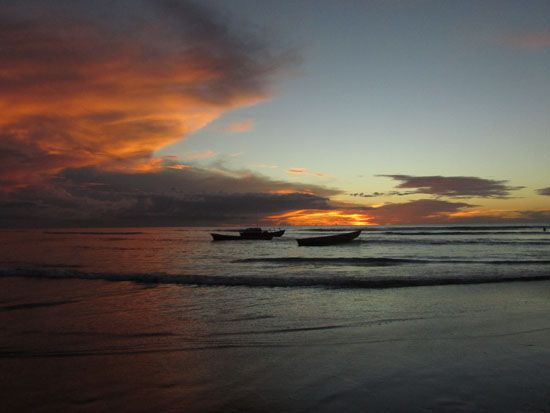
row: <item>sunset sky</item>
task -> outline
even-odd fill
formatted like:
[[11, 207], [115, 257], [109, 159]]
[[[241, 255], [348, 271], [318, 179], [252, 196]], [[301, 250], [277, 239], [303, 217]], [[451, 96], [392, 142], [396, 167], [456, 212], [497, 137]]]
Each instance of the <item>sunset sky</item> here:
[[255, 0], [155, 1], [108, 1], [0, 0], [0, 226], [246, 225], [260, 220], [265, 225], [340, 225], [450, 223], [550, 222], [550, 1], [504, 1], [382, 0], [360, 1], [259, 1]]

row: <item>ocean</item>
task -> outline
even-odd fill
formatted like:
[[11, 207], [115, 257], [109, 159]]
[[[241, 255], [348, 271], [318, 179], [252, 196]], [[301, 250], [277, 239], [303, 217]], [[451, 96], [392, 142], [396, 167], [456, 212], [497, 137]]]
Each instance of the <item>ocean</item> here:
[[222, 228], [9, 229], [0, 231], [0, 394], [4, 411], [58, 412], [63, 411], [161, 411], [173, 412], [236, 411], [288, 412], [325, 411], [545, 411], [550, 404], [550, 232], [543, 232], [541, 225], [492, 226], [407, 226], [367, 227], [354, 243], [325, 247], [297, 247], [296, 238], [327, 235], [356, 228], [288, 228], [284, 236], [270, 241], [211, 242], [210, 232], [220, 232]]
[[550, 232], [543, 232], [542, 225], [512, 226], [416, 226], [366, 227], [359, 239], [351, 243], [326, 247], [297, 247], [296, 238], [328, 235], [354, 228], [289, 228], [283, 237], [267, 241], [240, 241], [212, 242], [209, 234], [217, 228], [150, 228], [39, 230], [5, 230], [1, 232], [0, 274], [49, 278], [74, 278], [173, 284], [234, 286], [373, 288], [547, 279], [550, 273]]

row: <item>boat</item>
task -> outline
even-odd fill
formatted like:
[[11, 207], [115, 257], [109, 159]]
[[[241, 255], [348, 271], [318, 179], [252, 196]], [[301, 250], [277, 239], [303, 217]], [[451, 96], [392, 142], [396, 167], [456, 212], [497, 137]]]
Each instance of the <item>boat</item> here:
[[219, 241], [238, 240], [242, 240], [242, 237], [239, 235], [228, 235], [215, 233], [211, 233], [211, 235], [213, 239], [213, 241]]
[[350, 242], [356, 238], [361, 234], [361, 230], [350, 232], [327, 236], [298, 239], [297, 240], [299, 246], [325, 246], [346, 243]]
[[214, 241], [242, 240], [270, 240], [274, 237], [280, 237], [284, 234], [285, 230], [271, 231], [264, 230], [258, 227], [254, 227], [250, 228], [247, 228], [241, 231], [239, 231], [239, 235], [230, 235], [214, 233], [210, 233]]
[[266, 233], [270, 234], [273, 237], [280, 237], [284, 234], [285, 230], [281, 230], [273, 231], [264, 230], [258, 227], [254, 227], [250, 228], [247, 228], [239, 232], [241, 236], [246, 238], [249, 239], [256, 239], [256, 237], [260, 237], [262, 240]]
[[273, 235], [266, 230], [262, 230], [262, 229], [258, 227], [254, 227], [252, 228], [247, 228], [239, 232], [241, 237], [244, 239], [272, 239]]
[[248, 234], [243, 236], [242, 234], [238, 235], [228, 235], [224, 234], [212, 233], [211, 234], [213, 241], [219, 241], [242, 240], [271, 240], [273, 237], [273, 235], [266, 231], [262, 231], [264, 232], [253, 234]]
[[283, 234], [284, 236], [285, 230], [278, 230], [276, 231], [270, 231], [270, 234], [274, 235], [272, 236], [275, 237], [281, 237]]

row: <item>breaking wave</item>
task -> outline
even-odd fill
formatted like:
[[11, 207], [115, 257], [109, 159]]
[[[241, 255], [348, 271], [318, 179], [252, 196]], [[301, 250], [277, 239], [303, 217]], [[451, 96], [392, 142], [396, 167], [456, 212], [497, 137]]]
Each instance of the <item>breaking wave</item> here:
[[488, 231], [481, 231], [471, 230], [467, 231], [463, 230], [457, 231], [384, 231], [381, 233], [388, 235], [395, 235], [418, 236], [428, 236], [451, 235], [505, 235], [528, 234], [535, 234], [539, 235], [541, 234], [546, 234], [540, 230], [536, 231], [494, 231], [496, 230]]
[[122, 273], [88, 272], [58, 269], [2, 269], [0, 273], [0, 277], [23, 277], [47, 279], [66, 279], [99, 280], [118, 282], [133, 282], [151, 284], [164, 284], [206, 286], [234, 286], [257, 287], [323, 287], [327, 288], [376, 289], [430, 286], [457, 285], [550, 280], [550, 274], [527, 274], [520, 276], [479, 275], [463, 277], [449, 276], [424, 276], [420, 277], [396, 276], [361, 277], [292, 276], [288, 277], [243, 276], [183, 275], [163, 273]]
[[479, 264], [502, 265], [550, 265], [550, 260], [465, 260], [455, 259], [451, 260], [447, 259], [414, 259], [396, 258], [374, 257], [268, 257], [264, 258], [249, 258], [232, 261], [239, 263], [263, 263], [296, 264], [328, 264], [378, 266], [386, 266], [410, 264], [429, 264], [434, 263], [457, 264]]
[[408, 238], [394, 239], [368, 239], [360, 239], [355, 241], [355, 243], [376, 244], [403, 244], [426, 245], [510, 245], [519, 246], [523, 245], [550, 246], [550, 240], [507, 240], [485, 239], [412, 239]]

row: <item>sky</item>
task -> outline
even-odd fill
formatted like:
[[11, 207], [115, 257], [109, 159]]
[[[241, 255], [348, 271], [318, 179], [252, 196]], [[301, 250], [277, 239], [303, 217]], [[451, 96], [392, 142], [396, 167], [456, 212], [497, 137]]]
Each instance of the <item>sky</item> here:
[[69, 1], [53, 0], [0, 0], [0, 226], [246, 225], [257, 222], [267, 225], [365, 225], [406, 224], [549, 223], [550, 219], [550, 5], [549, 1], [461, 1], [429, 0], [299, 1], [205, 0], [198, 2], [170, 0]]

